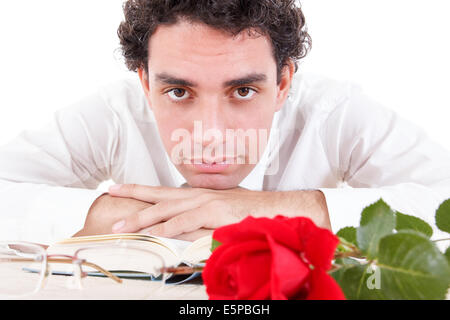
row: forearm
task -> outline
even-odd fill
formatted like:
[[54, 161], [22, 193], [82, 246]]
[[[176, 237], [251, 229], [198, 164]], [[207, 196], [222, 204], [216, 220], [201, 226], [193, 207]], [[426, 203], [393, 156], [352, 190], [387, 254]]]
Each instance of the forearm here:
[[136, 213], [146, 214], [146, 209], [153, 206], [153, 204], [135, 199], [125, 198], [119, 198], [113, 197], [107, 193], [104, 193], [93, 202], [88, 212], [83, 229], [74, 234], [75, 237], [92, 235], [109, 234], [113, 232], [114, 225], [119, 221], [127, 217]]
[[317, 226], [324, 228], [331, 229], [331, 225], [327, 206], [325, 196], [321, 191], [315, 190], [306, 190], [302, 191], [296, 191], [272, 192], [269, 196], [269, 206], [273, 209], [269, 211], [271, 216], [280, 215], [291, 217], [301, 216], [310, 218]]

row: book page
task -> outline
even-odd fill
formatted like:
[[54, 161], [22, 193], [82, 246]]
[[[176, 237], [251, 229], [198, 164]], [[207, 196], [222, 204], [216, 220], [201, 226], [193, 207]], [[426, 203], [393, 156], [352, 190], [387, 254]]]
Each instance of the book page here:
[[194, 265], [203, 262], [208, 259], [211, 254], [212, 236], [206, 236], [199, 239], [193, 242], [186, 248], [181, 256], [181, 261], [185, 262], [185, 263]]
[[200, 238], [193, 242], [188, 241], [169, 238], [160, 237], [156, 236], [151, 236], [159, 240], [176, 253], [179, 258], [181, 262], [191, 265], [197, 264], [203, 261], [208, 259], [211, 253], [210, 249], [212, 242], [212, 236], [207, 236]]
[[[201, 238], [193, 242], [141, 234], [111, 234], [109, 235], [101, 235], [70, 238], [51, 245], [47, 250], [48, 254], [68, 254], [73, 255], [79, 248], [93, 248], [105, 245], [111, 245], [126, 248], [136, 248], [150, 251], [159, 255], [164, 261], [165, 266], [176, 266], [181, 263], [185, 263], [189, 265], [197, 264], [207, 259], [211, 253], [210, 250], [212, 237], [208, 236]], [[99, 264], [110, 270], [117, 270], [123, 264], [122, 270], [125, 266], [131, 270], [140, 270], [139, 266], [146, 263], [139, 263], [139, 253], [133, 257], [129, 256], [120, 258], [115, 254], [114, 250], [107, 253], [104, 251], [100, 251], [102, 257], [91, 256], [88, 260], [96, 259], [100, 258]], [[122, 253], [124, 256], [123, 249], [119, 248]], [[128, 263], [124, 263], [126, 259]]]
[[144, 234], [127, 233], [125, 234], [114, 234], [100, 235], [79, 237], [69, 238], [56, 243], [49, 247], [50, 251], [57, 245], [76, 244], [83, 245], [88, 243], [91, 244], [109, 242], [116, 243], [114, 244], [122, 243], [127, 240], [150, 242], [153, 243], [157, 243], [168, 248], [174, 255], [180, 258], [185, 250], [193, 243], [189, 241], [180, 240], [148, 235]]
[[142, 268], [146, 266], [147, 261], [152, 260], [150, 256], [151, 253], [157, 254], [164, 261], [164, 265], [169, 266], [179, 265], [182, 250], [191, 243], [187, 242], [175, 241], [168, 242], [161, 238], [138, 234], [114, 234], [72, 238], [61, 241], [50, 246], [47, 250], [48, 255], [62, 255], [60, 254], [74, 255], [79, 249], [81, 255], [90, 253], [90, 256], [81, 256], [83, 258], [91, 262], [96, 263], [109, 270], [126, 270], [143, 271]]
[[174, 252], [175, 252], [177, 256], [181, 259], [182, 256], [184, 251], [193, 243], [189, 241], [167, 238], [155, 236], [151, 236], [159, 240]]

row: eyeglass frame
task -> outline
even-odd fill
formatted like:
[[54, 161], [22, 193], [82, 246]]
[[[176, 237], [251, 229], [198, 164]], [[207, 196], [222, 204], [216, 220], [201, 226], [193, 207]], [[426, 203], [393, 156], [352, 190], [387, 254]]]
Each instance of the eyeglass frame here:
[[[71, 264], [75, 266], [73, 275], [81, 287], [81, 280], [89, 275], [88, 273], [83, 271], [82, 266], [91, 267], [117, 283], [122, 284], [123, 280], [107, 270], [98, 265], [78, 257], [79, 252], [89, 249], [101, 248], [104, 245], [100, 245], [97, 247], [87, 247], [76, 250], [73, 256], [64, 254], [48, 254], [44, 246], [35, 243], [22, 241], [0, 241], [0, 245], [7, 245], [9, 249], [13, 250], [15, 249], [9, 247], [10, 245], [34, 247], [38, 250], [33, 253], [39, 257], [38, 259], [34, 258], [21, 258], [20, 256], [16, 258], [4, 258], [0, 257], [0, 263], [5, 262], [36, 262], [41, 264], [42, 268], [40, 271], [40, 278], [38, 283], [33, 291], [25, 294], [14, 296], [17, 297], [26, 296], [35, 294], [45, 287], [46, 281], [50, 274], [49, 263], [54, 263]], [[147, 252], [159, 258], [163, 264], [159, 270], [162, 274], [166, 274], [171, 268], [164, 267], [164, 260], [157, 254], [153, 252]], [[106, 247], [121, 247], [119, 243], [107, 244]], [[146, 251], [141, 248], [137, 248], [126, 246], [123, 247], [137, 250]]]

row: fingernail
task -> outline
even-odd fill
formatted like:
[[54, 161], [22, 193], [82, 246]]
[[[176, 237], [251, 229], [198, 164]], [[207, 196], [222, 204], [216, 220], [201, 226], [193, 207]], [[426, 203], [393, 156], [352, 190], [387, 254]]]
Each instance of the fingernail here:
[[112, 229], [114, 233], [118, 232], [125, 226], [126, 222], [125, 220], [122, 220], [113, 225]]
[[109, 191], [112, 192], [117, 192], [121, 189], [122, 185], [120, 184], [116, 184], [118, 185], [113, 185], [109, 187]]

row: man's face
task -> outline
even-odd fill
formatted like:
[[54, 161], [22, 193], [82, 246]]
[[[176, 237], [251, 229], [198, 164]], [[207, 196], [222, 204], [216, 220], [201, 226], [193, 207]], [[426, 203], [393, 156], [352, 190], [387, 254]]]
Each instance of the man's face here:
[[265, 148], [274, 115], [282, 106], [287, 96], [293, 71], [290, 67], [279, 85], [277, 82], [277, 69], [270, 40], [263, 36], [250, 36], [246, 31], [235, 37], [202, 24], [195, 24], [181, 21], [174, 25], [159, 27], [149, 40], [149, 68], [147, 74], [140, 69], [139, 73], [150, 106], [154, 114], [162, 141], [173, 163], [192, 187], [215, 189], [227, 189], [236, 187], [247, 176], [257, 163]]

